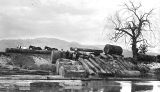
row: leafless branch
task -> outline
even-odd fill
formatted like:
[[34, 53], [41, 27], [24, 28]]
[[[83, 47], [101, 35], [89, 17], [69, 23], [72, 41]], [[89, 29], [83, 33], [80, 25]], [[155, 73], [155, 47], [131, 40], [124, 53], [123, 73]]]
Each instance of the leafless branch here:
[[[107, 20], [109, 20], [111, 24], [113, 24], [115, 32], [114, 31], [114, 36], [113, 34], [111, 40], [117, 41], [119, 39], [123, 37], [125, 37], [126, 38], [124, 39], [126, 44], [131, 43], [133, 47], [133, 43], [136, 48], [136, 44], [139, 43], [143, 42], [144, 43], [148, 45], [149, 46], [151, 46], [145, 37], [143, 33], [146, 32], [152, 32], [153, 36], [156, 37], [153, 29], [152, 28], [152, 24], [150, 20], [151, 20], [150, 18], [153, 13], [154, 9], [152, 9], [148, 12], [146, 12], [142, 14], [139, 13], [140, 8], [141, 10], [142, 5], [141, 3], [137, 4], [133, 4], [135, 3], [131, 1], [128, 2], [130, 3], [125, 3], [122, 5], [122, 9], [121, 10], [116, 12], [114, 16], [111, 17]], [[127, 38], [129, 38], [129, 41], [126, 39]]]

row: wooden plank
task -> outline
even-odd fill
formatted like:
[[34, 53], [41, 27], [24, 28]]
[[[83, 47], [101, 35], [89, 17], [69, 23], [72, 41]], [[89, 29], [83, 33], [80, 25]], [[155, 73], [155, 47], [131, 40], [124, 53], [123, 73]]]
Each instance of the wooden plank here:
[[92, 62], [92, 65], [93, 63], [95, 67], [99, 69], [102, 73], [107, 73], [95, 62], [96, 61], [91, 58], [88, 59]]
[[79, 60], [88, 72], [90, 74], [95, 74], [93, 70], [90, 69], [86, 63], [85, 63], [83, 58], [79, 58]]
[[114, 60], [115, 63], [116, 61], [116, 65], [118, 65], [120, 70], [127, 70], [123, 65], [120, 61], [119, 63], [119, 60]]
[[84, 60], [88, 65], [91, 69], [97, 73], [101, 73], [100, 72], [88, 59], [84, 59]]
[[106, 73], [113, 73], [110, 67], [104, 63], [104, 61], [97, 57], [94, 59], [98, 62], [99, 62], [100, 67], [104, 70], [105, 70]]
[[129, 70], [128, 65], [125, 64], [122, 60], [118, 59], [117, 61], [120, 65], [121, 63], [121, 65], [125, 70]]

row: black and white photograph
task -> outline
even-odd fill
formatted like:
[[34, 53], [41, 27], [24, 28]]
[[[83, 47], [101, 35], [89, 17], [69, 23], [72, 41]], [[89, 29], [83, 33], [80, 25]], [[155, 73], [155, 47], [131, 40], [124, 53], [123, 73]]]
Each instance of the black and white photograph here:
[[0, 0], [0, 92], [160, 92], [160, 0]]

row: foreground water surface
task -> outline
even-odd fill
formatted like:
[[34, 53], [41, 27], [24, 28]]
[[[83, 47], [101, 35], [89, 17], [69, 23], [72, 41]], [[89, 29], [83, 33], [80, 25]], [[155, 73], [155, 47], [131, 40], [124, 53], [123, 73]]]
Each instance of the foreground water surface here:
[[82, 81], [84, 82], [77, 80], [0, 80], [0, 92], [160, 92], [160, 81], [103, 81]]

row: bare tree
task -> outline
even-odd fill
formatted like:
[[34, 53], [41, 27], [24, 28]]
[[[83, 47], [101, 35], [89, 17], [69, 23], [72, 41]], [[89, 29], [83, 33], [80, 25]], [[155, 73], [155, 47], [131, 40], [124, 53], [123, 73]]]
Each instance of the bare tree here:
[[115, 15], [111, 16], [107, 19], [108, 21], [107, 25], [111, 26], [112, 25], [113, 30], [114, 28], [114, 34], [111, 39], [115, 41], [119, 40], [120, 38], [124, 37], [128, 39], [128, 44], [129, 42], [132, 48], [133, 58], [136, 59], [138, 54], [137, 42], [138, 43], [142, 42], [149, 46], [150, 45], [144, 35], [145, 32], [149, 33], [150, 31], [154, 36], [154, 31], [152, 29], [151, 17], [154, 17], [151, 15], [154, 15], [153, 12], [154, 9], [149, 10], [148, 12], [142, 11], [141, 12], [142, 5], [141, 3], [137, 4], [136, 4], [132, 1], [128, 2], [130, 3], [125, 3], [122, 5], [122, 9], [116, 12]]

